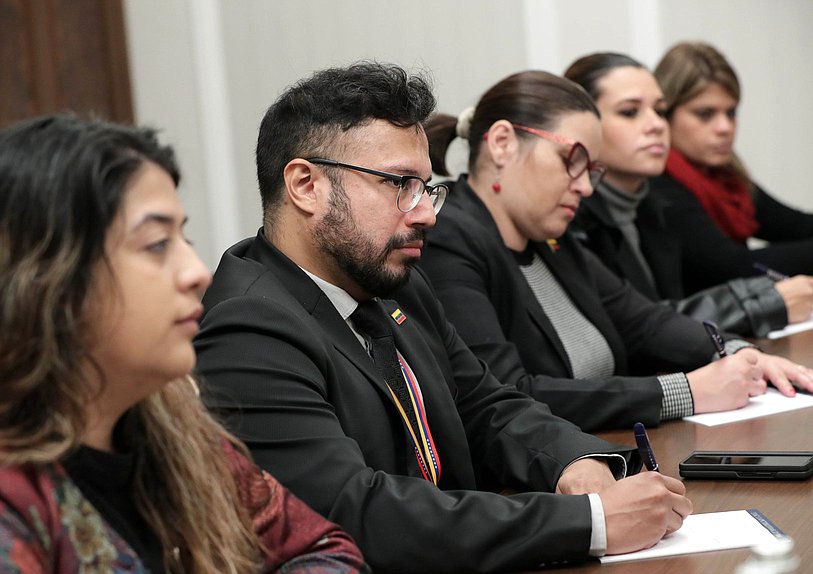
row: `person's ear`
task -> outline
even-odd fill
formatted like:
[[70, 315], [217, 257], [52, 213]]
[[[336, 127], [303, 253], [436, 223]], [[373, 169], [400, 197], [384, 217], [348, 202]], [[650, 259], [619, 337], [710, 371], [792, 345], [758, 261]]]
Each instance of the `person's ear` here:
[[286, 194], [289, 201], [299, 210], [308, 214], [312, 215], [318, 210], [319, 199], [322, 194], [324, 186], [329, 183], [324, 173], [313, 164], [301, 158], [294, 158], [285, 167], [283, 173]]
[[501, 168], [507, 164], [518, 152], [519, 148], [519, 141], [513, 126], [508, 120], [498, 120], [492, 124], [486, 134], [485, 142], [493, 161], [497, 168]]

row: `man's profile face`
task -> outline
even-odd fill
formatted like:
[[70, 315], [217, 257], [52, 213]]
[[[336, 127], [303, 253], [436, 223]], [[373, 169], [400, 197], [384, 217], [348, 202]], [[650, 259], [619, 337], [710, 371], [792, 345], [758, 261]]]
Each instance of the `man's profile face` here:
[[[333, 268], [332, 281], [355, 297], [383, 296], [398, 288], [407, 280], [411, 267], [418, 262], [424, 245], [425, 229], [435, 224], [434, 210], [426, 194], [412, 211], [405, 213], [398, 210], [396, 200], [399, 189], [393, 183], [378, 176], [345, 169], [336, 173], [341, 184], [333, 187], [325, 212], [313, 229], [315, 243]], [[428, 180], [431, 175], [431, 165], [428, 154], [428, 143], [423, 129], [413, 127], [399, 128], [384, 120], [376, 120], [371, 123], [351, 130], [345, 135], [339, 153], [342, 157], [334, 157], [330, 159], [401, 175], [415, 175]]]

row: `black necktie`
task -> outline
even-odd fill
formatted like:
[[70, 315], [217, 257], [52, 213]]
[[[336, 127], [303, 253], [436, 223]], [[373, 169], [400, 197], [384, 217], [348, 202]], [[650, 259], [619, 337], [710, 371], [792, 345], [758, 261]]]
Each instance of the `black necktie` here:
[[[397, 354], [390, 319], [378, 302], [371, 300], [360, 303], [350, 318], [357, 330], [365, 334], [370, 338], [371, 354], [378, 371], [383, 377], [390, 391], [391, 397], [397, 406], [413, 448], [416, 460], [423, 478], [437, 485], [441, 475], [441, 466], [439, 456], [436, 450], [425, 411], [414, 375], [406, 364], [402, 365]], [[398, 317], [398, 325], [407, 318], [398, 310], [392, 317]]]
[[376, 366], [385, 381], [397, 398], [407, 416], [407, 422], [416, 434], [419, 428], [411, 397], [406, 385], [397, 354], [393, 334], [386, 315], [379, 303], [374, 300], [369, 300], [361, 303], [350, 317], [358, 330], [369, 336], [371, 344], [371, 355]]

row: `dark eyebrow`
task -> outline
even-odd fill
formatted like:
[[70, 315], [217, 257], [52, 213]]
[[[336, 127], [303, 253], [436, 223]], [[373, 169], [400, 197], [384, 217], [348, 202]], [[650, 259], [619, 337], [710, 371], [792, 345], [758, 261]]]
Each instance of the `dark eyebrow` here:
[[381, 170], [382, 171], [394, 174], [395, 175], [400, 175], [418, 177], [422, 179], [427, 182], [431, 180], [431, 172], [429, 178], [424, 178], [420, 173], [413, 169], [399, 165], [395, 165], [387, 169]]
[[[630, 104], [631, 103], [640, 105], [644, 103], [644, 97], [631, 97], [625, 98], [619, 101], [616, 105]], [[654, 101], [655, 106], [668, 103], [665, 97], [661, 97]]]
[[[157, 223], [161, 225], [170, 227], [175, 225], [177, 220], [175, 217], [160, 213], [148, 213], [137, 223], [133, 226], [132, 231], [135, 231], [150, 223]], [[188, 220], [188, 216], [185, 216], [181, 222], [181, 226], [185, 225]]]

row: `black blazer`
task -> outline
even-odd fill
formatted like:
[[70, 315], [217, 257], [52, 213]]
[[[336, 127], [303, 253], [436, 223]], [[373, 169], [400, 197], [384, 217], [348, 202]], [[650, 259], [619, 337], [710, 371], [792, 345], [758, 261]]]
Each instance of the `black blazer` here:
[[439, 488], [420, 478], [408, 448], [402, 422], [370, 357], [322, 290], [297, 266], [266, 240], [261, 233], [234, 246], [224, 254], [204, 301], [206, 311], [196, 343], [200, 371], [211, 394], [209, 404], [227, 415], [229, 424], [251, 449], [256, 461], [317, 511], [341, 525], [354, 537], [376, 572], [477, 572], [530, 569], [544, 561], [587, 558], [591, 529], [590, 506], [586, 496], [565, 496], [536, 492], [505, 496], [477, 489], [509, 487], [521, 491], [552, 491], [565, 465], [588, 453], [621, 453], [639, 467], [637, 455], [580, 432], [577, 427], [552, 415], [545, 406], [498, 382], [469, 350], [448, 323], [423, 275], [413, 272], [408, 284], [383, 303], [389, 312], [399, 307], [408, 318], [395, 328], [396, 345], [414, 371], [420, 385], [442, 469]]
[[701, 325], [666, 306], [653, 303], [607, 269], [593, 254], [567, 234], [559, 240], [556, 252], [545, 243], [532, 245], [581, 312], [605, 337], [615, 358], [616, 376], [605, 379], [573, 380], [573, 371], [560, 338], [532, 292], [511, 251], [504, 244], [497, 227], [487, 208], [462, 178], [455, 183], [433, 229], [420, 266], [427, 272], [450, 320], [474, 353], [489, 365], [497, 378], [548, 404], [554, 413], [575, 422], [585, 430], [630, 426], [638, 420], [651, 425], [659, 424], [663, 390], [655, 376], [628, 376], [643, 373], [688, 371], [707, 363], [715, 351]]
[[649, 280], [640, 262], [618, 225], [613, 219], [602, 196], [597, 193], [583, 199], [576, 217], [569, 227], [570, 232], [599, 257], [602, 263], [622, 278], [626, 279], [640, 292], [654, 301], [664, 301], [681, 313], [698, 320], [711, 320], [724, 330], [741, 336], [764, 337], [771, 331], [787, 326], [787, 312], [783, 299], [767, 276], [736, 278], [701, 290], [688, 297], [684, 297], [682, 271], [682, 254], [679, 236], [669, 228], [664, 212], [669, 203], [657, 194], [649, 193], [638, 206], [635, 222], [639, 235], [642, 254], [652, 274], [654, 285]]
[[681, 247], [684, 290], [687, 295], [734, 278], [751, 276], [759, 274], [753, 267], [753, 262], [760, 262], [787, 275], [805, 274], [813, 276], [813, 214], [798, 211], [779, 202], [759, 187], [755, 185], [754, 204], [759, 228], [755, 236], [771, 243], [767, 247], [751, 250], [746, 246], [726, 236], [710, 217], [689, 189], [667, 174], [650, 179], [650, 193], [661, 195], [668, 203], [665, 214], [672, 233], [678, 238]]
[[655, 284], [654, 288], [647, 277], [621, 230], [614, 221], [601, 195], [596, 193], [582, 200], [576, 216], [568, 229], [598, 255], [604, 264], [619, 276], [626, 279], [640, 292], [654, 301], [665, 299], [683, 299], [681, 267], [681, 250], [679, 238], [669, 232], [665, 218], [663, 199], [650, 192], [638, 205], [635, 222], [640, 239], [640, 248], [650, 270]]

